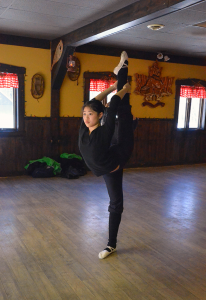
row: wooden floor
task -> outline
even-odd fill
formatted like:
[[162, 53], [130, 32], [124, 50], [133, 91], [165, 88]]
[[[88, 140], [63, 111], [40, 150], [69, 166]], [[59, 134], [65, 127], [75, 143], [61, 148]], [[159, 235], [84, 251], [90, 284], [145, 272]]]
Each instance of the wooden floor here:
[[103, 260], [98, 260], [98, 253], [106, 246], [108, 231], [108, 195], [102, 178], [97, 178], [90, 173], [80, 179], [70, 180], [61, 178], [37, 179], [25, 176], [20, 177], [0, 178], [0, 299], [70, 300], [79, 299], [87, 300], [114, 299], [128, 300], [155, 299], [187, 300], [206, 299], [206, 164], [201, 165], [130, 169], [124, 171], [124, 185], [125, 207], [120, 227], [117, 252]]

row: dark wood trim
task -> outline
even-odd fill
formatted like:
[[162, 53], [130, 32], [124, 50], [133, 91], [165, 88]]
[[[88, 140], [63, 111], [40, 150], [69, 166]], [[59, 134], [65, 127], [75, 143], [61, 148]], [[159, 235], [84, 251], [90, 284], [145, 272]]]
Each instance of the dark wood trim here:
[[197, 1], [189, 0], [185, 1], [173, 0], [169, 0], [170, 5], [171, 5], [175, 8], [181, 9], [185, 8], [185, 2], [187, 2], [186, 5], [188, 6], [192, 6], [196, 4], [198, 3], [196, 2], [202, 2], [205, 0], [201, 1]]
[[[104, 77], [111, 77], [115, 79], [116, 79], [116, 75], [112, 72], [109, 71], [105, 72], [90, 72], [86, 71], [85, 73], [84, 71], [83, 77], [86, 79], [104, 79]], [[131, 82], [132, 78], [132, 76], [128, 76], [128, 81]]]
[[52, 118], [50, 117], [36, 117], [26, 116], [24, 117], [25, 121], [32, 120], [49, 120]]
[[59, 106], [60, 100], [60, 90], [58, 89], [56, 90], [52, 89], [51, 94], [51, 116], [50, 120], [51, 124], [51, 137], [52, 151], [52, 155], [54, 156], [58, 153], [59, 149], [59, 136], [60, 132], [59, 123], [59, 112], [60, 104]]
[[24, 80], [24, 74], [18, 74], [19, 85], [18, 92], [18, 100], [19, 104], [18, 109], [19, 115], [18, 113], [19, 121], [19, 126], [18, 130], [21, 132], [22, 131], [24, 131], [24, 124], [25, 106], [25, 97]]
[[60, 90], [58, 89], [56, 90], [52, 89], [51, 94], [51, 118], [58, 118], [59, 116], [59, 106], [60, 94]]
[[[85, 53], [89, 54], [102, 55], [119, 57], [121, 53], [122, 50], [119, 48], [111, 47], [99, 46], [90, 44], [86, 44], [76, 48], [74, 52], [81, 53]], [[205, 66], [206, 66], [206, 58], [190, 57], [186, 57], [168, 54], [170, 58], [170, 60], [166, 63], [173, 63], [190, 65]], [[132, 50], [126, 47], [124, 49], [128, 54], [129, 58], [139, 59], [146, 60], [150, 60], [155, 61], [157, 58], [157, 52], [151, 52]]]
[[64, 117], [66, 116], [62, 116], [61, 115], [60, 120], [66, 120], [64, 119], [73, 120], [82, 120], [82, 117], [73, 117], [75, 116], [72, 117], [68, 116]]
[[204, 104], [204, 99], [203, 98], [199, 100], [201, 101], [199, 116], [198, 125], [200, 128], [202, 124], [201, 123], [202, 117], [203, 119], [204, 111], [203, 112]]
[[186, 103], [186, 128], [184, 129], [189, 130], [189, 119], [191, 111], [191, 99], [189, 98], [187, 98]]
[[175, 129], [177, 129], [178, 116], [179, 110], [179, 105], [180, 89], [181, 85], [177, 85], [176, 87], [175, 100], [175, 106], [174, 119]]
[[140, 0], [132, 4], [91, 23], [78, 29], [57, 39], [62, 39], [65, 45], [76, 47], [83, 45], [116, 33], [130, 28], [139, 24], [145, 23], [158, 17], [164, 16], [173, 12], [177, 11], [181, 8], [185, 8], [191, 5], [203, 1], [197, 0], [193, 0], [191, 4], [191, 0], [177, 0], [173, 1], [169, 0]]
[[20, 67], [6, 64], [0, 63], [0, 72], [16, 73], [17, 74], [25, 74], [26, 72], [26, 68], [24, 67]]
[[108, 76], [116, 78], [116, 75], [112, 72], [108, 71], [104, 72], [92, 72], [86, 71], [85, 73], [84, 71], [83, 77], [86, 79], [102, 79], [104, 77], [110, 77]]
[[[88, 71], [85, 78], [84, 76], [84, 98], [83, 103], [87, 103], [85, 102], [89, 101], [89, 94], [90, 82], [90, 78], [86, 76], [88, 76]], [[85, 77], [85, 72], [84, 75]]]
[[[160, 121], [158, 122], [165, 121], [163, 122], [168, 121], [172, 121], [173, 123], [174, 119], [172, 118], [160, 118], [162, 119], [158, 118], [138, 118], [138, 120], [146, 120], [147, 122]], [[82, 117], [77, 117], [63, 116], [59, 118], [63, 120], [65, 119], [76, 120], [82, 120]], [[35, 117], [27, 117], [24, 119], [36, 119], [34, 118], [41, 119], [45, 119], [47, 118]]]
[[[60, 89], [63, 82], [64, 78], [66, 74], [66, 68], [67, 58], [69, 55], [73, 55], [74, 51], [74, 48], [65, 46], [61, 57], [59, 61], [55, 64], [52, 70], [52, 84], [51, 82], [52, 89], [56, 90]], [[53, 59], [54, 50], [52, 53], [51, 62]]]
[[26, 133], [25, 131], [2, 131], [4, 132], [0, 132], [0, 139], [3, 138], [19, 137], [23, 137], [27, 134]]
[[205, 87], [206, 87], [206, 81], [204, 80], [193, 78], [189, 78], [185, 79], [177, 79], [175, 83], [177, 87], [179, 84], [179, 86], [183, 85], [192, 86], [195, 84], [200, 84]]
[[11, 45], [27, 47], [37, 48], [46, 49], [50, 49], [50, 40], [33, 38], [27, 37], [18, 36], [12, 35], [0, 34], [0, 44], [4, 44]]

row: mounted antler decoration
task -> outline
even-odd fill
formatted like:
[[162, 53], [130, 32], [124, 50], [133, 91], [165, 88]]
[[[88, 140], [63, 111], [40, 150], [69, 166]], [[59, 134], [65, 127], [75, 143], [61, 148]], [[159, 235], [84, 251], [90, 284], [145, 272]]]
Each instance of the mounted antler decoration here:
[[[153, 108], [154, 108], [160, 105], [160, 106], [164, 107], [165, 103], [161, 102], [162, 97], [171, 95], [172, 91], [171, 87], [174, 80], [174, 77], [161, 77], [162, 68], [158, 67], [158, 62], [156, 61], [153, 65], [149, 67], [149, 74], [148, 76], [139, 74], [137, 73], [133, 76], [135, 76], [136, 83], [136, 87], [134, 91], [137, 95], [143, 95], [144, 97], [144, 101], [141, 106], [145, 106], [147, 105]], [[151, 103], [151, 101], [157, 102], [155, 104]]]

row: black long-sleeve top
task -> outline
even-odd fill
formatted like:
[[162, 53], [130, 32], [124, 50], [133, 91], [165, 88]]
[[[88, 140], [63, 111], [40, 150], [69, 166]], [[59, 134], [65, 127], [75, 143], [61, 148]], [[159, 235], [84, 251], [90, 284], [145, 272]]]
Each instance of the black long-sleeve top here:
[[81, 126], [79, 132], [79, 149], [83, 157], [85, 162], [89, 168], [96, 176], [100, 176], [109, 173], [115, 169], [119, 165], [119, 161], [116, 153], [115, 152], [113, 147], [111, 147], [111, 142], [115, 127], [115, 121], [117, 113], [118, 106], [121, 99], [119, 96], [115, 95], [111, 98], [110, 106], [107, 110], [107, 116], [106, 121], [104, 125], [98, 127], [89, 134], [89, 130], [82, 119]]

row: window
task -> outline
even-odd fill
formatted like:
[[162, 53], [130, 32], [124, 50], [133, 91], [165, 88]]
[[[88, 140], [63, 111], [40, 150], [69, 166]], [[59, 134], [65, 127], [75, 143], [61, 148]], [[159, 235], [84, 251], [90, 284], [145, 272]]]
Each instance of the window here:
[[17, 102], [17, 95], [16, 91], [19, 87], [18, 78], [17, 74], [9, 73], [0, 73], [0, 128], [1, 130], [8, 129], [14, 129], [18, 128], [18, 121], [16, 112], [17, 108], [16, 106]]
[[10, 87], [12, 88], [0, 88], [0, 128], [1, 130], [7, 128], [14, 128], [16, 127], [15, 112], [15, 104], [14, 106], [15, 101], [14, 92], [14, 88]]
[[25, 68], [18, 67], [5, 65], [0, 63], [0, 136], [4, 136], [17, 135], [22, 134], [24, 127], [24, 80]]
[[187, 81], [187, 85], [184, 85], [185, 81], [177, 80], [181, 83], [177, 85], [176, 100], [176, 111], [175, 116], [177, 123], [177, 129], [205, 129], [205, 123], [206, 101], [206, 90], [205, 86], [195, 79]]
[[[114, 79], [108, 80], [102, 79], [104, 80], [98, 79], [90, 79], [89, 97], [89, 101], [97, 96], [97, 95], [105, 90], [115, 83], [116, 80]], [[111, 93], [102, 101], [104, 105], [109, 102], [111, 101], [111, 97], [117, 92], [115, 91]]]
[[[109, 87], [111, 85], [117, 80], [115, 75], [111, 72], [85, 72], [84, 75], [85, 82], [84, 91], [84, 103], [87, 101], [91, 100], [93, 98], [102, 91]], [[111, 94], [107, 96], [108, 97], [101, 102], [104, 104], [104, 105], [109, 102], [114, 93], [111, 93]], [[131, 76], [128, 76], [128, 81], [131, 82]]]

